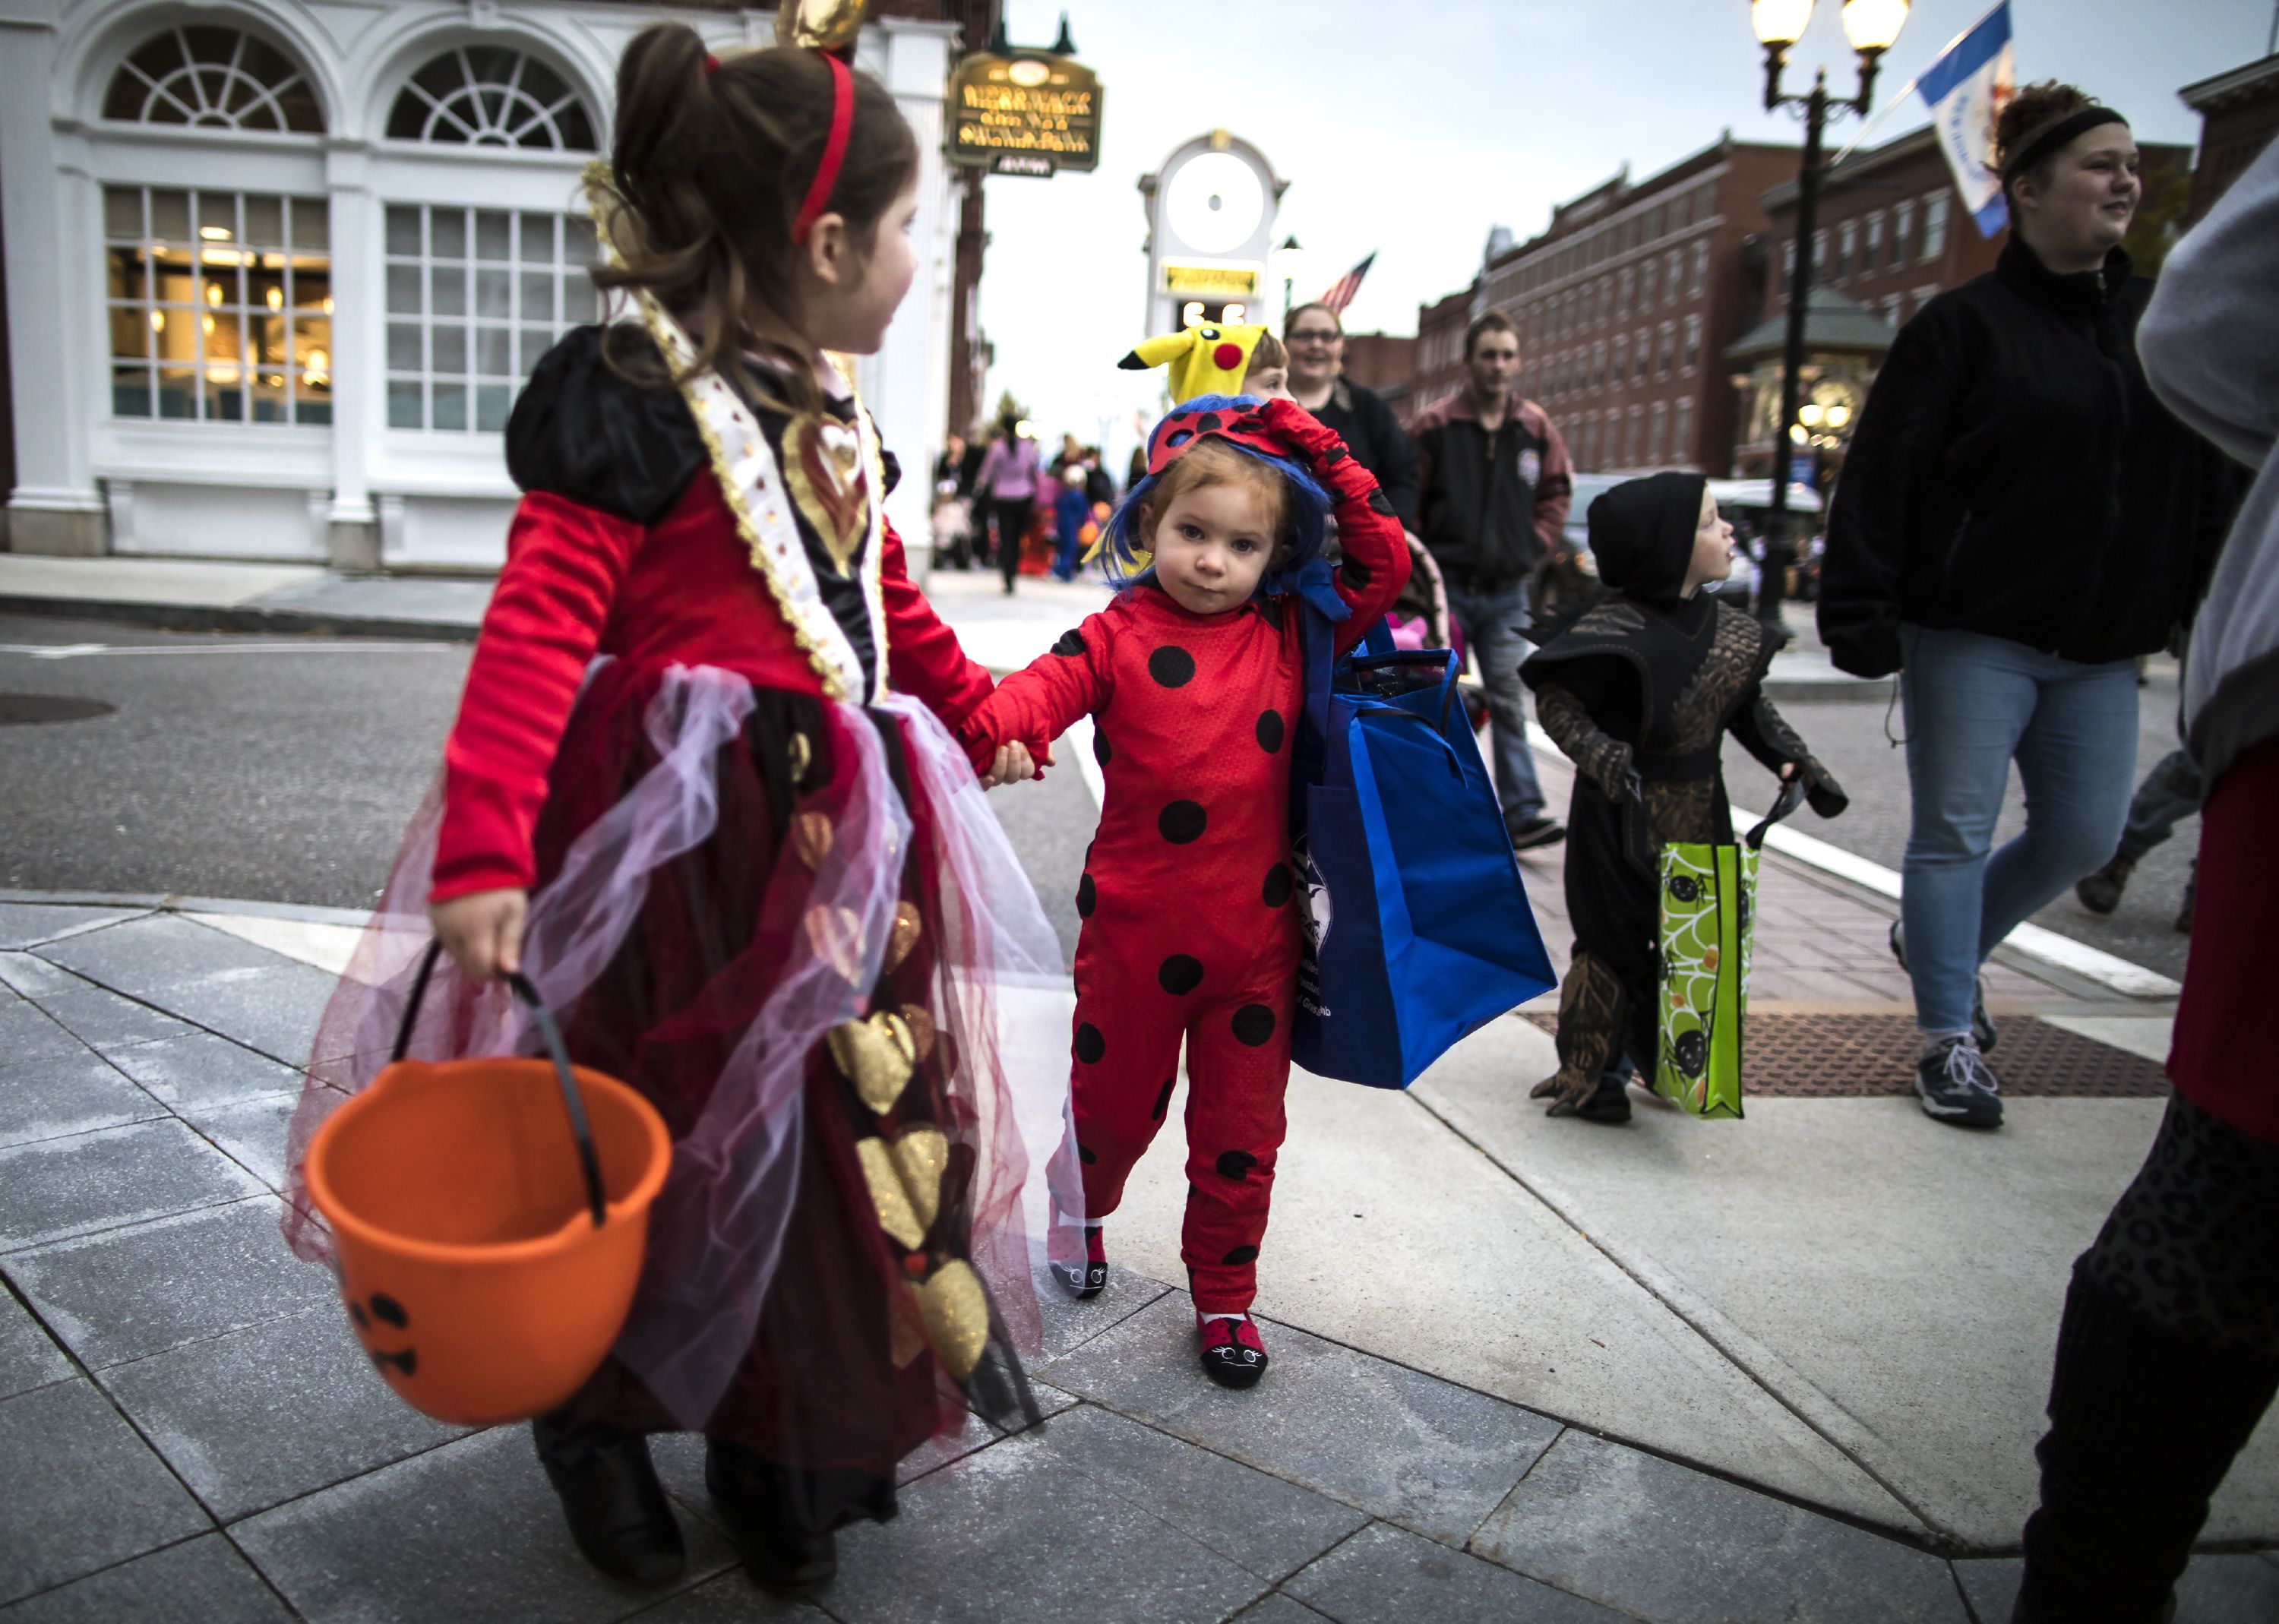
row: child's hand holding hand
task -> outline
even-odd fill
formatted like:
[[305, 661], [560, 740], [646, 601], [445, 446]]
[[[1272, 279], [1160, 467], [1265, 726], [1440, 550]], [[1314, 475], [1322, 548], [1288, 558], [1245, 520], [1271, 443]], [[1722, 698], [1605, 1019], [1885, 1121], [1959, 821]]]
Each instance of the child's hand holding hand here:
[[[1001, 745], [996, 751], [991, 771], [982, 777], [981, 782], [985, 791], [1039, 776], [1037, 764], [1024, 744], [1015, 741]], [[1049, 765], [1050, 756], [1047, 751], [1047, 761]]]
[[487, 981], [520, 969], [519, 957], [527, 912], [527, 892], [521, 889], [499, 889], [473, 892], [429, 906], [428, 913], [434, 933], [462, 972], [474, 981]]

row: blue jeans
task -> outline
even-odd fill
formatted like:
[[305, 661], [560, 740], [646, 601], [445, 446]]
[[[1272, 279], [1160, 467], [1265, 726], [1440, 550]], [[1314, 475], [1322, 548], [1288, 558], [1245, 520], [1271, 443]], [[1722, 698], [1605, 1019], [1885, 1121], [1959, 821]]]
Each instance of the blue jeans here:
[[[2132, 661], [2081, 664], [1988, 635], [1902, 624], [1902, 691], [1913, 819], [1904, 862], [1902, 911], [1918, 1025], [1926, 1031], [1958, 1031], [1969, 1027], [1977, 968], [2011, 930], [2111, 857], [2127, 816], [2137, 739], [2137, 691]], [[2012, 761], [2016, 762], [2028, 809], [2025, 830], [1989, 855]]]
[[1447, 586], [1450, 617], [1463, 636], [1486, 694], [1490, 711], [1492, 754], [1496, 787], [1507, 823], [1514, 828], [1542, 816], [1546, 805], [1525, 733], [1524, 686], [1518, 671], [1535, 647], [1521, 632], [1528, 619], [1528, 595], [1524, 582], [1498, 591], [1475, 594]]

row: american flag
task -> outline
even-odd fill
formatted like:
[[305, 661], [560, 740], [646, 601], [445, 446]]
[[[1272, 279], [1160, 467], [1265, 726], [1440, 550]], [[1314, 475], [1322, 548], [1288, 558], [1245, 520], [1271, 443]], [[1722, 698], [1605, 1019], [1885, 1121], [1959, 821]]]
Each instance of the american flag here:
[[1375, 258], [1374, 250], [1319, 295], [1315, 303], [1324, 305], [1340, 316], [1357, 293]]

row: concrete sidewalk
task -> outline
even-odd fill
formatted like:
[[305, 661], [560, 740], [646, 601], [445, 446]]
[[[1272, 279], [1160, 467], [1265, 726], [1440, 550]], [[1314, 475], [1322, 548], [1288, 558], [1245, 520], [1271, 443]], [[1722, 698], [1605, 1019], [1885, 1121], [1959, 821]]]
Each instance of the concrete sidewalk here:
[[[1277, 1363], [1261, 1389], [1229, 1395], [1200, 1379], [1175, 1247], [1182, 1183], [1171, 1146], [1148, 1158], [1110, 1232], [1116, 1284], [1096, 1303], [1070, 1306], [1047, 1287], [1046, 1429], [1006, 1437], [979, 1423], [909, 1462], [902, 1518], [847, 1537], [843, 1575], [815, 1610], [766, 1602], [733, 1568], [687, 1439], [659, 1449], [692, 1538], [690, 1581], [657, 1619], [1209, 1620], [1999, 1620], [2006, 1618], [2055, 1311], [2064, 1268], [2141, 1153], [2157, 1102], [2036, 1100], [1999, 1137], [1971, 1138], [1927, 1122], [1907, 1101], [1766, 1099], [1741, 1123], [1709, 1125], [1650, 1110], [1623, 1133], [1544, 1120], [1523, 1093], [1549, 1060], [1544, 1035], [1516, 1018], [1471, 1038], [1407, 1096], [1298, 1078], [1260, 1305]], [[0, 1618], [607, 1619], [656, 1605], [593, 1576], [572, 1551], [519, 1429], [464, 1433], [414, 1416], [366, 1368], [324, 1274], [290, 1260], [275, 1234], [284, 1128], [316, 1018], [354, 934], [352, 916], [212, 902], [35, 899], [0, 903]], [[2279, 1605], [2278, 1531], [2279, 1449], [2265, 1436], [2228, 1485], [2185, 1590], [2184, 1624], [2269, 1619]], [[1007, 1011], [1010, 1064], [1063, 1065], [1067, 995], [1035, 994]]]

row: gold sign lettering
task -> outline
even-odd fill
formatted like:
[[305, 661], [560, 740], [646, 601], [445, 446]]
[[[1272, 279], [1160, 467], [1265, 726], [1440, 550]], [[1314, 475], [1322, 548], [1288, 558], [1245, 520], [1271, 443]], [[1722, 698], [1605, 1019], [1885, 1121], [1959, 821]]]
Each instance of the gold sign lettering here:
[[1044, 52], [1008, 57], [979, 52], [964, 59], [955, 69], [950, 85], [952, 123], [948, 156], [954, 164], [994, 166], [998, 172], [1048, 173], [1062, 168], [1088, 172], [1097, 167], [1101, 90], [1093, 72], [1071, 59]]

